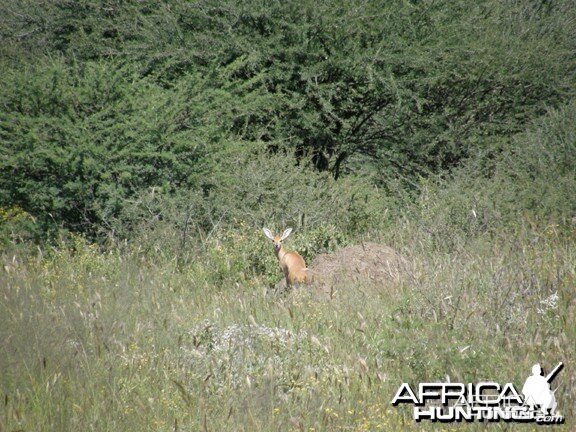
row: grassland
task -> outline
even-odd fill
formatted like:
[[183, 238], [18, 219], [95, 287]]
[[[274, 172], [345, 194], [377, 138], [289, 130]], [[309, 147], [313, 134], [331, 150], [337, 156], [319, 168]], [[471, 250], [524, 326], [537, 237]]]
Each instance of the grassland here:
[[[3, 254], [0, 275], [0, 371], [0, 431], [83, 430], [111, 431], [171, 431], [190, 430], [229, 431], [438, 430], [438, 424], [413, 423], [411, 408], [396, 408], [389, 404], [400, 383], [445, 380], [472, 382], [485, 379], [515, 383], [520, 388], [535, 361], [549, 368], [563, 360], [567, 366], [558, 379], [558, 409], [567, 419], [561, 430], [573, 429], [576, 388], [573, 370], [576, 346], [574, 287], [576, 280], [575, 238], [550, 226], [539, 229], [528, 224], [513, 234], [478, 238], [443, 252], [434, 245], [430, 235], [407, 223], [380, 241], [389, 243], [407, 259], [400, 278], [383, 284], [362, 283], [337, 285], [331, 300], [304, 288], [285, 295], [273, 294], [262, 277], [236, 265], [237, 258], [230, 252], [242, 245], [228, 244], [224, 255], [220, 241], [210, 240], [185, 264], [127, 245], [105, 251], [78, 238], [71, 244], [33, 254]], [[236, 241], [259, 248], [266, 240], [247, 227], [236, 232]], [[443, 426], [479, 430], [487, 425]], [[492, 424], [490, 429], [509, 430], [511, 424]], [[520, 429], [538, 429], [533, 425], [515, 425]]]

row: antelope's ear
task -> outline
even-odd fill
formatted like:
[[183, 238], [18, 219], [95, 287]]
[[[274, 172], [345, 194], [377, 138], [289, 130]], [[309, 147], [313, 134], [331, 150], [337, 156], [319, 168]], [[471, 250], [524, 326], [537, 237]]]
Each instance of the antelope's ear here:
[[281, 240], [283, 240], [287, 238], [290, 234], [292, 232], [292, 228], [287, 228], [283, 233], [281, 237]]
[[263, 232], [265, 236], [272, 240], [274, 240], [274, 237], [269, 229], [265, 228], [263, 228]]

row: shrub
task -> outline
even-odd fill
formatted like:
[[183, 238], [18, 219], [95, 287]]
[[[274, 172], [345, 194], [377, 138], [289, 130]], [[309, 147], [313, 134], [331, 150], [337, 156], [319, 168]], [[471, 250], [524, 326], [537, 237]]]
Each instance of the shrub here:
[[422, 192], [417, 201], [415, 209], [418, 221], [435, 242], [446, 247], [486, 234], [495, 233], [503, 229], [515, 229], [528, 221], [541, 226], [552, 225], [573, 229], [572, 219], [576, 214], [576, 178], [573, 173], [576, 162], [576, 103], [571, 103], [559, 109], [551, 109], [547, 115], [536, 121], [524, 132], [515, 136], [508, 147], [498, 153], [481, 153], [453, 172], [452, 176], [422, 183]]

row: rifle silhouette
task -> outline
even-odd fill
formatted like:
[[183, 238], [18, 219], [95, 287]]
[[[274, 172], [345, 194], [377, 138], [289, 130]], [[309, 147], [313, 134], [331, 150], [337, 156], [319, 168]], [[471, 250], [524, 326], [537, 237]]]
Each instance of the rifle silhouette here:
[[557, 374], [562, 370], [564, 366], [563, 362], [560, 362], [546, 377], [546, 381], [549, 383], [551, 383]]

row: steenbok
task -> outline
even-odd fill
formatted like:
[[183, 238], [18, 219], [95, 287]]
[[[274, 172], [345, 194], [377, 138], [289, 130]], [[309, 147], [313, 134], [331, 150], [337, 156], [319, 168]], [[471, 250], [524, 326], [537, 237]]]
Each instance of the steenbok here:
[[279, 264], [284, 273], [287, 286], [289, 287], [296, 284], [306, 283], [308, 280], [308, 271], [304, 259], [296, 252], [286, 252], [282, 245], [282, 241], [288, 237], [292, 231], [292, 228], [287, 228], [281, 236], [274, 236], [270, 230], [266, 228], [262, 228], [265, 236], [272, 240], [277, 258], [278, 258]]

